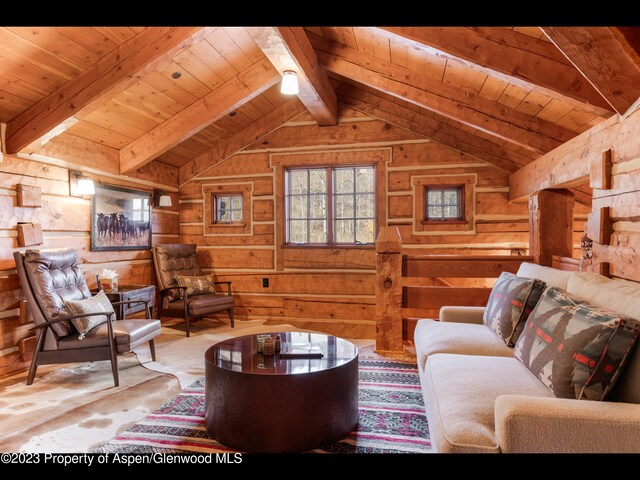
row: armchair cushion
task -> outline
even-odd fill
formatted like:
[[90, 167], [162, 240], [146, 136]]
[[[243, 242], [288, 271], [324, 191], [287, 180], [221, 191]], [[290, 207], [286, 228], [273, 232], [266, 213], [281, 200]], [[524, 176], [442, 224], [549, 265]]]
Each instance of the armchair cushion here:
[[527, 319], [540, 298], [546, 284], [540, 280], [519, 277], [507, 272], [503, 272], [496, 282], [491, 292], [483, 318], [483, 322], [499, 337], [504, 341], [507, 346], [513, 347], [521, 333]]
[[[66, 310], [65, 303], [71, 300], [80, 300], [90, 298], [91, 294], [87, 286], [85, 278], [79, 266], [77, 253], [73, 247], [56, 249], [28, 249], [24, 255], [24, 267], [35, 298], [39, 305], [45, 318], [54, 319], [59, 316], [64, 316], [70, 314]], [[52, 328], [58, 336], [66, 336], [72, 333], [73, 328], [70, 322], [64, 321], [53, 324]]]
[[636, 320], [587, 303], [558, 288], [547, 288], [527, 322], [526, 326], [515, 347], [514, 355], [558, 397], [574, 399], [603, 400], [609, 392], [619, 376], [640, 331], [640, 325]]
[[[104, 312], [113, 315], [114, 313], [113, 308], [109, 300], [102, 290], [93, 297], [81, 300], [70, 300], [66, 302], [67, 309], [73, 314], [77, 314], [97, 312]], [[80, 333], [79, 340], [83, 340], [87, 332], [93, 328], [107, 321], [108, 317], [104, 315], [96, 315], [73, 319], [71, 321], [75, 328]]]
[[[202, 316], [207, 314], [214, 313], [232, 308], [234, 305], [234, 298], [231, 296], [207, 294], [203, 294], [192, 297], [188, 297], [188, 307], [189, 315], [194, 316]], [[168, 304], [167, 313], [175, 312], [176, 316], [181, 316], [184, 311], [184, 300], [177, 300]]]
[[[175, 278], [177, 285], [181, 287], [186, 287], [187, 296], [206, 294], [216, 294], [214, 279], [212, 275], [198, 276], [188, 276], [176, 275]], [[179, 298], [183, 298], [183, 291], [180, 291]]]
[[[129, 351], [136, 346], [149, 340], [161, 333], [161, 325], [159, 320], [139, 320], [120, 320], [112, 322], [113, 329], [116, 339], [116, 344], [118, 353], [123, 353]], [[84, 340], [80, 340], [74, 335], [68, 336], [59, 340], [58, 347], [61, 350], [88, 348], [104, 346], [108, 346], [108, 326], [106, 322], [98, 326], [87, 332]]]

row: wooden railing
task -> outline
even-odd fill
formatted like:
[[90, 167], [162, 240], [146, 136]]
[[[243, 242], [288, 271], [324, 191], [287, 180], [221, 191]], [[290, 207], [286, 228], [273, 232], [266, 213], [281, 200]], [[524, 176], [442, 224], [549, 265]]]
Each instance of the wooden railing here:
[[485, 306], [491, 291], [491, 287], [452, 286], [446, 279], [462, 278], [475, 279], [496, 279], [503, 271], [515, 273], [523, 262], [532, 262], [532, 256], [499, 256], [403, 255], [401, 238], [396, 227], [382, 227], [376, 242], [376, 322], [377, 326], [376, 351], [403, 351], [403, 339], [411, 339], [417, 318], [438, 318], [440, 308], [447, 305], [470, 306]]

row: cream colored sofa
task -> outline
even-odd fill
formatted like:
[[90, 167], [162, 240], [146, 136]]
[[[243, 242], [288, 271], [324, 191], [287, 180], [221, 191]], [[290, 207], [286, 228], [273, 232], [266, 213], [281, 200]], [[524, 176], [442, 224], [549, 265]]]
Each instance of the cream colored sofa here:
[[[419, 371], [432, 444], [437, 452], [494, 453], [507, 452], [640, 452], [640, 348], [636, 348], [607, 402], [563, 399], [557, 398], [523, 365], [513, 357], [513, 349], [506, 346], [482, 321], [484, 307], [442, 307], [439, 321], [420, 319], [414, 332]], [[524, 263], [518, 272], [519, 276], [542, 279], [549, 285], [564, 289], [597, 305], [640, 319], [640, 284], [607, 278], [591, 273], [573, 273]]]

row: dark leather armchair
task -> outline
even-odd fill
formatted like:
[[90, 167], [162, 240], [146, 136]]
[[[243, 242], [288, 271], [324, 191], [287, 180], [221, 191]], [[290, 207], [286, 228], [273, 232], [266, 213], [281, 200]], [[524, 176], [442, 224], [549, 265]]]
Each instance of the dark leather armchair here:
[[[159, 316], [165, 315], [178, 318], [184, 318], [186, 323], [186, 336], [190, 337], [190, 321], [198, 319], [217, 312], [228, 311], [231, 327], [234, 327], [234, 299], [231, 295], [231, 282], [215, 282], [216, 285], [223, 284], [227, 285], [227, 295], [210, 294], [188, 295], [186, 287], [179, 287], [175, 280], [175, 275], [186, 276], [201, 276], [202, 272], [197, 260], [195, 244], [161, 244], [153, 247], [153, 255], [156, 275], [161, 296]], [[180, 299], [179, 292], [183, 293]]]
[[[86, 313], [71, 315], [65, 306], [66, 301], [87, 299], [91, 297], [85, 278], [79, 267], [77, 252], [72, 248], [29, 250], [25, 252], [14, 252], [14, 257], [23, 291], [27, 301], [29, 310], [34, 319], [37, 339], [35, 351], [30, 368], [27, 382], [28, 386], [33, 383], [38, 365], [105, 360], [110, 360], [115, 386], [119, 385], [117, 361], [117, 354], [128, 352], [148, 341], [153, 360], [155, 360], [154, 338], [161, 333], [160, 321], [151, 319], [143, 320], [112, 320], [114, 313]], [[109, 317], [108, 321], [89, 330], [81, 341], [70, 320], [95, 315], [105, 315]], [[148, 302], [139, 300], [120, 302], [112, 302], [113, 305], [125, 303], [145, 303], [148, 318], [149, 314]]]

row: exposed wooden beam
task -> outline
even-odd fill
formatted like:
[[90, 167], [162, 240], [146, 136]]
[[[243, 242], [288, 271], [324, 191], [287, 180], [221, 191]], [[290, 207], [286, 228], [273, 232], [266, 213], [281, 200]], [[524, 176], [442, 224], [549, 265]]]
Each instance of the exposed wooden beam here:
[[281, 75], [284, 71], [291, 70], [297, 72], [299, 87], [299, 98], [317, 122], [321, 125], [337, 125], [337, 103], [336, 96], [323, 69], [318, 63], [316, 54], [303, 28], [299, 27], [247, 27], [246, 29], [256, 42], [276, 69]]
[[[616, 115], [600, 123], [564, 144], [510, 175], [510, 189], [509, 194], [510, 200], [520, 200], [538, 191], [545, 189], [570, 187], [589, 182], [590, 166], [593, 161], [600, 161], [602, 152], [611, 148], [615, 140], [619, 125], [619, 116]], [[640, 134], [640, 113], [628, 118], [629, 123], [633, 122], [638, 125], [638, 134]]]
[[7, 152], [16, 153], [51, 132], [58, 134], [63, 132], [54, 130], [61, 125], [68, 127], [75, 123], [73, 117], [87, 114], [110, 98], [137, 82], [147, 73], [155, 69], [160, 62], [170, 59], [202, 38], [207, 33], [207, 28], [185, 27], [149, 27], [144, 30], [103, 57], [94, 65], [20, 114], [7, 124]]
[[545, 34], [562, 52], [595, 88], [612, 106], [620, 114], [624, 114], [629, 108], [640, 96], [640, 51], [636, 50], [640, 45], [640, 36], [637, 27], [621, 29], [610, 27], [541, 27]]
[[280, 78], [279, 72], [275, 71], [267, 59], [263, 58], [234, 77], [228, 80], [210, 93], [127, 145], [120, 150], [120, 169], [123, 174], [136, 170], [176, 145], [180, 143], [261, 93], [276, 83]]
[[431, 139], [436, 142], [494, 165], [508, 172], [515, 172], [520, 166], [532, 161], [527, 157], [507, 150], [491, 142], [405, 107], [357, 88], [341, 89], [339, 93], [339, 101], [349, 107]]
[[569, 102], [581, 109], [600, 116], [608, 116], [612, 108], [592, 86], [552, 44], [507, 28], [485, 27], [386, 27], [375, 30], [389, 33], [394, 39], [404, 39], [406, 43], [412, 46], [427, 46], [470, 65], [471, 67], [513, 83], [529, 88], [533, 87], [554, 98]]
[[412, 103], [526, 148], [542, 154], [575, 137], [575, 133], [546, 121], [523, 113], [457, 87], [430, 78], [408, 69], [363, 53], [355, 49], [328, 40], [310, 33], [309, 36], [316, 50], [320, 63], [329, 71]]
[[535, 264], [551, 267], [553, 255], [564, 257], [572, 257], [573, 249], [573, 221], [574, 197], [572, 193], [565, 189], [545, 190], [536, 193], [529, 198], [529, 248]]
[[219, 142], [209, 150], [205, 152], [186, 164], [180, 167], [180, 181], [181, 185], [205, 172], [219, 163], [272, 132], [305, 111], [305, 107], [301, 102], [294, 98], [230, 137]]

